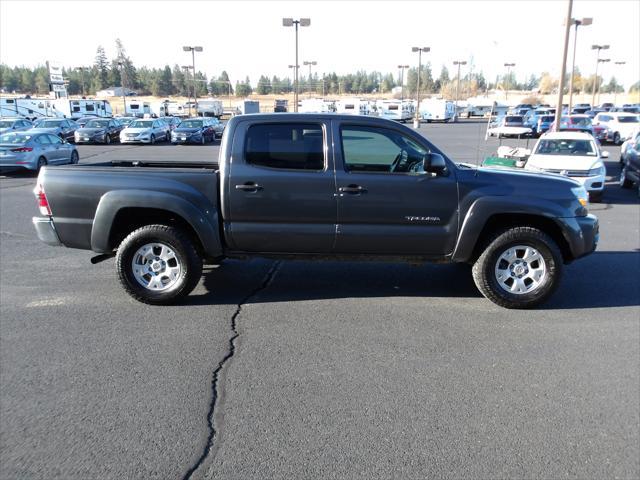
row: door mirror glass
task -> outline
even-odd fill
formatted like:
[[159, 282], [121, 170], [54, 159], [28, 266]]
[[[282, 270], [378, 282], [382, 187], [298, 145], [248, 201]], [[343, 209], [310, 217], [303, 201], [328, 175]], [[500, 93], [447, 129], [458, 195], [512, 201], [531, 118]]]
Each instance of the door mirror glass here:
[[437, 153], [426, 153], [424, 160], [424, 168], [425, 172], [429, 172], [438, 175], [446, 175], [447, 171], [447, 165], [445, 160], [443, 156]]

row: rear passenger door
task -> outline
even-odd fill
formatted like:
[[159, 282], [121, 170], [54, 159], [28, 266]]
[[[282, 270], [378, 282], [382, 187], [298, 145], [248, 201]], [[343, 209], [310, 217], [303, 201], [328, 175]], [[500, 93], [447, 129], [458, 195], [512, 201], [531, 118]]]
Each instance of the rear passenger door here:
[[336, 209], [335, 185], [332, 159], [327, 150], [329, 130], [324, 122], [311, 120], [307, 123], [295, 122], [252, 123], [244, 122], [237, 124], [233, 141], [228, 177], [225, 181], [223, 212], [226, 233], [231, 249], [252, 252], [297, 253], [327, 253], [332, 250], [335, 237]]
[[48, 147], [49, 152], [47, 156], [49, 163], [64, 163], [68, 157], [67, 150], [64, 146], [62, 139], [56, 135], [51, 134], [47, 134], [50, 144]]

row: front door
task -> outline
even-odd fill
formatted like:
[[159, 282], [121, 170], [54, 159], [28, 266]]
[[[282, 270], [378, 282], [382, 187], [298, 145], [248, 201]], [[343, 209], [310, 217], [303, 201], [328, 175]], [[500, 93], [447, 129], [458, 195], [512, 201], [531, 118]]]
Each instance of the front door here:
[[328, 154], [327, 127], [324, 123], [311, 121], [307, 123], [281, 121], [267, 124], [239, 123], [233, 142], [229, 176], [225, 183], [227, 203], [223, 205], [226, 231], [232, 249], [251, 252], [298, 253], [327, 253], [332, 250], [335, 238], [336, 209], [335, 182], [332, 159]]
[[458, 220], [458, 198], [455, 172], [450, 170], [437, 175], [425, 172], [423, 166], [425, 157], [431, 150], [428, 143], [398, 126], [383, 127], [345, 123], [341, 125], [334, 122], [334, 136], [336, 140], [336, 183], [338, 191], [338, 228], [335, 253], [357, 253], [408, 256], [422, 255], [429, 256], [439, 256], [451, 253], [454, 247]]

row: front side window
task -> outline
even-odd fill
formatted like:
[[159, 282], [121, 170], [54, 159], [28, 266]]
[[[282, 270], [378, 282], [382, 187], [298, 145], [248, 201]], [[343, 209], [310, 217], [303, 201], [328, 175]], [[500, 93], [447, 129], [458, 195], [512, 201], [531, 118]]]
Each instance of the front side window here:
[[344, 163], [346, 171], [357, 172], [374, 172], [405, 173], [419, 171], [427, 151], [411, 139], [393, 130], [362, 126], [344, 126], [341, 132]]
[[322, 126], [315, 124], [257, 124], [249, 127], [247, 134], [245, 151], [247, 163], [259, 166], [283, 169], [320, 171], [325, 168]]
[[49, 135], [51, 134], [47, 135], [50, 141], [50, 143], [55, 144], [60, 144], [62, 143], [62, 139], [60, 137], [53, 135]]

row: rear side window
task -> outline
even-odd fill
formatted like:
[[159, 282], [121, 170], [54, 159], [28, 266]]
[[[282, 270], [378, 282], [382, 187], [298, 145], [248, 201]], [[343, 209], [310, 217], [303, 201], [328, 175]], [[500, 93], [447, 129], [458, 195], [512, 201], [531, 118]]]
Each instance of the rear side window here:
[[41, 135], [37, 137], [36, 136], [36, 141], [40, 144], [44, 145], [48, 145], [51, 143], [48, 137], [48, 135]]
[[321, 125], [311, 124], [257, 124], [249, 127], [247, 134], [245, 149], [245, 158], [247, 163], [270, 168], [319, 171], [324, 169], [323, 131]]

